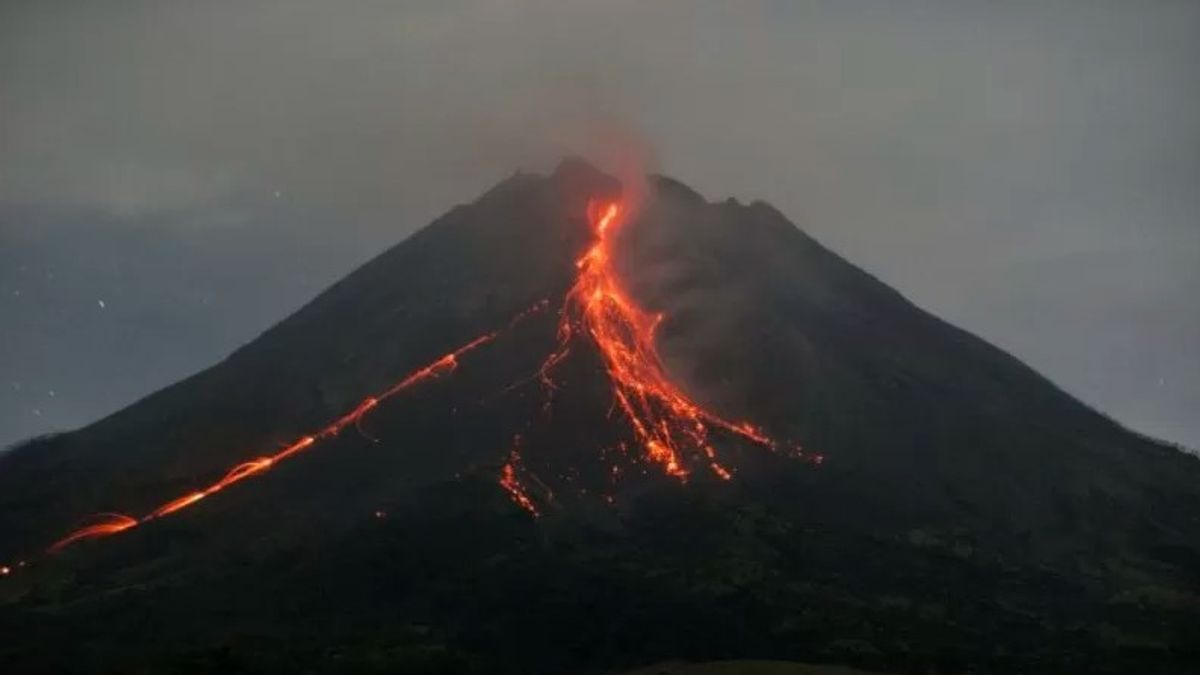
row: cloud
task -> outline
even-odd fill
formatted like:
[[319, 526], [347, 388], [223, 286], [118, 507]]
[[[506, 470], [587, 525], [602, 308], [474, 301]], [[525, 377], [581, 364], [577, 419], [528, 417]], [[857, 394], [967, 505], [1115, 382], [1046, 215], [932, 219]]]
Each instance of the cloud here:
[[[173, 209], [226, 199], [237, 191], [288, 188], [293, 195], [354, 217], [413, 209], [429, 215], [523, 164], [545, 165], [567, 151], [604, 155], [610, 139], [626, 144], [635, 135], [620, 84], [626, 74], [608, 67], [630, 35], [611, 20], [614, 12], [589, 4], [473, 2], [450, 9], [439, 3], [363, 3], [355, 11], [322, 3], [269, 2], [229, 4], [119, 2], [100, 8], [90, 4], [9, 7], [1, 70], [6, 104], [0, 123], [0, 201], [65, 203], [121, 215]], [[595, 43], [593, 55], [577, 58], [555, 56], [555, 45], [593, 40], [595, 31], [612, 30], [614, 44]], [[541, 26], [525, 20], [544, 12]]]

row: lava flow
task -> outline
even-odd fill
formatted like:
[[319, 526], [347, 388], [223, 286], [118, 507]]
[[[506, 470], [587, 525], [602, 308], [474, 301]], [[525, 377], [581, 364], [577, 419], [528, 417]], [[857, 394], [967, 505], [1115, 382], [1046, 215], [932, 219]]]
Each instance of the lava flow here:
[[[658, 465], [665, 474], [685, 481], [696, 466], [703, 466], [720, 480], [731, 480], [733, 471], [722, 462], [710, 437], [715, 429], [773, 450], [779, 445], [753, 424], [728, 420], [701, 406], [670, 379], [656, 348], [656, 331], [664, 315], [643, 310], [623, 289], [614, 265], [614, 235], [626, 216], [618, 202], [592, 202], [588, 208], [588, 218], [594, 234], [593, 243], [576, 262], [577, 274], [560, 310], [557, 331], [558, 345], [542, 362], [536, 375], [547, 391], [547, 408], [550, 394], [561, 386], [554, 380], [554, 369], [566, 359], [577, 338], [587, 340], [597, 349], [610, 384], [615, 408], [620, 411], [640, 452], [634, 459]], [[52, 554], [79, 541], [110, 536], [183, 510], [235, 484], [268, 471], [285, 460], [324, 440], [337, 436], [349, 425], [358, 428], [364, 416], [385, 400], [420, 383], [455, 370], [461, 357], [497, 339], [503, 329], [482, 335], [412, 373], [385, 390], [360, 402], [357, 406], [320, 429], [295, 440], [276, 453], [239, 463], [212, 484], [172, 499], [139, 518], [113, 513], [101, 514], [96, 520], [67, 534], [47, 548]], [[553, 499], [550, 489], [523, 465], [518, 446], [513, 448], [501, 470], [498, 483], [515, 503], [535, 516], [541, 513], [521, 477], [532, 479], [547, 502]], [[517, 315], [508, 327], [547, 307], [545, 300]], [[811, 460], [820, 464], [821, 455], [810, 455]], [[612, 466], [613, 477], [620, 474], [618, 466]], [[626, 453], [629, 446], [622, 442], [618, 447]], [[12, 571], [3, 566], [0, 577]]]
[[[538, 374], [549, 395], [561, 387], [552, 377], [554, 369], [566, 359], [576, 336], [588, 337], [601, 356], [614, 399], [642, 451], [641, 458], [659, 466], [666, 474], [685, 481], [696, 464], [702, 465], [721, 480], [731, 480], [733, 471], [720, 461], [710, 435], [711, 429], [719, 429], [775, 451], [779, 444], [751, 423], [731, 421], [701, 406], [670, 379], [656, 348], [656, 331], [664, 315], [645, 311], [624, 290], [614, 265], [614, 235], [624, 219], [623, 208], [616, 202], [592, 202], [588, 208], [588, 218], [595, 237], [589, 249], [576, 262], [577, 276], [562, 305], [558, 329], [559, 346], [544, 360]], [[519, 460], [516, 450], [502, 469], [500, 483], [515, 503], [537, 517], [539, 513], [513, 467]], [[789, 449], [797, 456], [802, 454], [798, 447]], [[812, 461], [820, 463], [821, 455], [812, 455]]]
[[535, 517], [541, 515], [524, 484], [518, 476], [519, 471], [523, 471], [523, 466], [520, 451], [520, 444], [521, 438], [518, 434], [513, 441], [513, 448], [510, 452], [507, 461], [502, 467], [499, 481], [499, 485], [506, 491], [512, 501]]
[[559, 333], [560, 347], [544, 363], [542, 371], [544, 381], [551, 381], [550, 370], [565, 357], [573, 336], [581, 332], [590, 337], [602, 357], [615, 400], [630, 426], [647, 459], [659, 465], [668, 474], [684, 480], [689, 473], [689, 465], [699, 460], [721, 479], [731, 479], [731, 471], [719, 462], [715, 448], [709, 439], [710, 427], [718, 427], [760, 445], [773, 448], [776, 444], [750, 423], [730, 421], [702, 407], [683, 392], [668, 376], [656, 348], [656, 331], [663, 318], [662, 313], [650, 313], [641, 308], [623, 289], [614, 266], [614, 234], [624, 218], [620, 204], [609, 202], [589, 205], [589, 217], [595, 236], [595, 242], [577, 262], [578, 276], [566, 299], [560, 315]]
[[[505, 329], [486, 333], [413, 372], [384, 391], [365, 399], [351, 410], [315, 432], [301, 437], [274, 454], [256, 458], [234, 466], [220, 479], [204, 488], [190, 492], [163, 504], [139, 519], [123, 514], [101, 514], [96, 521], [71, 532], [51, 545], [47, 551], [55, 553], [78, 541], [110, 536], [133, 528], [144, 523], [178, 512], [237, 483], [265, 472], [287, 459], [311, 447], [318, 442], [339, 435], [347, 426], [359, 424], [363, 417], [382, 402], [418, 384], [455, 370], [461, 357], [493, 341], [503, 333]], [[510, 320], [508, 329], [529, 315], [543, 310], [549, 304], [542, 300]]]

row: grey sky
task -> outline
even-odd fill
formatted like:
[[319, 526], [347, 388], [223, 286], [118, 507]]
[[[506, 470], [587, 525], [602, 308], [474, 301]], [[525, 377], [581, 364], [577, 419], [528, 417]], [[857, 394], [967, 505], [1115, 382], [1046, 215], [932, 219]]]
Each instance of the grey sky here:
[[880, 2], [471, 1], [467, 2], [7, 2], [0, 10], [0, 443], [87, 422], [219, 359], [362, 261], [521, 166], [543, 170], [566, 151], [614, 162], [635, 155], [713, 197], [766, 198], [828, 245], [933, 311], [1017, 354], [1073, 393], [1138, 430], [1200, 448], [1200, 77], [1200, 3], [1188, 1]]

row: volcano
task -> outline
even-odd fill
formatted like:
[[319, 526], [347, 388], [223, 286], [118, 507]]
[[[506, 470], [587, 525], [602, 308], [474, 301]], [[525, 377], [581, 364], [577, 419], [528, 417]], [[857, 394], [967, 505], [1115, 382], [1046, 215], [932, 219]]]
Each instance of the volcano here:
[[580, 160], [567, 160], [548, 176], [518, 173], [372, 260], [224, 361], [84, 429], [27, 443], [0, 457], [0, 659], [22, 672], [392, 672], [603, 673], [669, 659], [769, 658], [843, 663], [896, 672], [1195, 672], [1200, 653], [1200, 461], [1178, 449], [1131, 432], [1083, 405], [1003, 351], [922, 311], [887, 286], [824, 248], [766, 203], [710, 202], [677, 180], [652, 176], [644, 196]]

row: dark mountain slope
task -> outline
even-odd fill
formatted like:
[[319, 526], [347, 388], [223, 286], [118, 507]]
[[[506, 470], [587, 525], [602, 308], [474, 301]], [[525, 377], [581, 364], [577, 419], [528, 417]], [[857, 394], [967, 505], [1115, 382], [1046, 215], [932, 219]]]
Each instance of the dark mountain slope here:
[[[732, 202], [710, 206], [691, 193], [674, 188], [675, 199], [660, 201], [644, 218], [658, 226], [632, 230], [650, 241], [637, 242], [632, 270], [667, 269], [668, 274], [640, 287], [649, 304], [663, 308], [670, 319], [663, 332], [666, 354], [680, 354], [692, 388], [723, 410], [796, 428], [795, 435], [835, 458], [828, 471], [853, 470], [872, 491], [898, 489], [889, 510], [923, 503], [958, 520], [968, 513], [1015, 531], [1058, 537], [1056, 530], [1111, 530], [1113, 517], [1130, 517], [1130, 501], [1140, 507], [1151, 494], [1194, 501], [1195, 458], [1132, 434], [1073, 399], [1013, 357], [913, 306], [891, 289], [826, 250], [764, 203], [744, 207]], [[1196, 536], [1200, 514], [1173, 520], [1178, 535]]]
[[[890, 288], [826, 250], [765, 204], [710, 203], [677, 182], [660, 177], [636, 221], [622, 229], [620, 270], [634, 298], [666, 316], [658, 340], [670, 371], [698, 401], [733, 419], [747, 419], [826, 458], [819, 468], [728, 437], [718, 442], [737, 474], [729, 483], [698, 473], [685, 485], [652, 469], [612, 482], [610, 449], [626, 438], [595, 352], [576, 347], [562, 367], [551, 413], [536, 381], [526, 381], [555, 345], [555, 311], [591, 235], [583, 214], [588, 199], [618, 194], [618, 184], [581, 162], [566, 162], [550, 177], [518, 174], [368, 263], [224, 362], [83, 430], [28, 445], [0, 458], [0, 554], [7, 559], [37, 550], [90, 512], [116, 510], [138, 514], [220, 476], [232, 464], [268, 452], [343, 413], [369, 394], [546, 298], [551, 306], [462, 360], [457, 371], [383, 403], [354, 430], [181, 513], [113, 538], [79, 545], [0, 582], [0, 628], [11, 637], [0, 653], [25, 669], [236, 671], [589, 672], [670, 658], [782, 658], [838, 661], [903, 670], [1190, 672], [1200, 661], [1200, 461], [1128, 432], [1070, 397], [1010, 356], [914, 307]], [[516, 434], [544, 516], [536, 521], [511, 503], [496, 482]]]
[[[598, 190], [615, 191], [615, 185], [601, 177], [563, 174], [555, 181], [517, 173], [469, 206], [456, 208], [424, 230], [370, 262], [215, 367], [157, 393], [85, 429], [13, 452], [0, 476], [0, 528], [6, 542], [11, 534], [27, 531], [16, 550], [43, 542], [47, 532], [61, 532], [83, 514], [111, 510], [139, 513], [239, 461], [259, 455], [320, 425], [416, 368], [484, 332], [502, 326], [511, 316], [541, 299], [561, 294], [569, 283], [573, 257], [590, 236], [582, 217], [584, 201]], [[31, 496], [31, 485], [43, 486]]]

